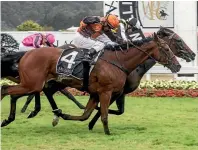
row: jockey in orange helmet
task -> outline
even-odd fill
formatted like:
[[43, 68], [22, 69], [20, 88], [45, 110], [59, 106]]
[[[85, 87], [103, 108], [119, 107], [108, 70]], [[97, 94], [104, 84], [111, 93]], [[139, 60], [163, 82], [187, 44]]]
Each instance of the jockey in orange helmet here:
[[79, 47], [80, 48], [90, 49], [89, 52], [91, 57], [98, 52], [103, 49], [105, 45], [110, 44], [117, 44], [114, 42], [117, 42], [117, 37], [112, 33], [112, 29], [117, 29], [119, 25], [119, 20], [117, 16], [115, 15], [110, 14], [105, 17], [95, 16], [86, 17], [80, 22], [80, 26], [77, 31], [76, 36], [73, 41], [75, 46]]

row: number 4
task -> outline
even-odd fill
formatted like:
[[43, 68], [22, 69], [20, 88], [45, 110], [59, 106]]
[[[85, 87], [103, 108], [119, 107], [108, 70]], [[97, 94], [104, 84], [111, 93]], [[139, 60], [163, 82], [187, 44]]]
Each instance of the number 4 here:
[[[70, 53], [69, 54], [62, 57], [61, 60], [62, 61], [67, 62], [68, 63], [68, 67], [66, 68], [71, 69], [73, 63], [74, 64], [76, 63], [74, 61], [78, 53], [79, 52], [74, 51]], [[70, 59], [66, 59], [71, 56], [72, 56]]]

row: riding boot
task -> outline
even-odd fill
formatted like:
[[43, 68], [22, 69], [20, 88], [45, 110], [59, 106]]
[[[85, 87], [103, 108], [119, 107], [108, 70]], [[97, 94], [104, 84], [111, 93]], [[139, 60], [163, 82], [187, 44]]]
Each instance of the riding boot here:
[[83, 91], [88, 91], [89, 79], [89, 75], [90, 65], [88, 61], [83, 61], [83, 85], [81, 89]]

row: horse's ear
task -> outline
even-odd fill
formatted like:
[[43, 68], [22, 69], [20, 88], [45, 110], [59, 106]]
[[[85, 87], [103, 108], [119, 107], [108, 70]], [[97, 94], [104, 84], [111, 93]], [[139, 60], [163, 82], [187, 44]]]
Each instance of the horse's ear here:
[[154, 33], [154, 41], [157, 41], [155, 42], [159, 41], [159, 38], [155, 32]]
[[161, 31], [165, 28], [164, 27], [160, 25], [160, 29]]

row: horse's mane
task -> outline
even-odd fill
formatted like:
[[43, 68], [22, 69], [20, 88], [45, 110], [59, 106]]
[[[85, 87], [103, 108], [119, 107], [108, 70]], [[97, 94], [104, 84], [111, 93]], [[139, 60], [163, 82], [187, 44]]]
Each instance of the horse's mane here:
[[148, 36], [150, 37], [147, 37], [143, 39], [139, 40], [136, 40], [132, 42], [134, 45], [131, 44], [126, 45], [128, 44], [121, 44], [113, 46], [107, 46], [106, 45], [105, 50], [115, 50], [119, 51], [120, 50], [124, 50], [128, 48], [129, 46], [129, 48], [133, 48], [135, 46], [133, 45], [140, 47], [141, 46], [144, 44], [149, 42], [153, 40], [153, 36]]
[[172, 31], [172, 30], [165, 27], [160, 26], [160, 29], [157, 31], [157, 35], [161, 38], [162, 38], [166, 36], [171, 36], [169, 35], [174, 33], [174, 31]]

